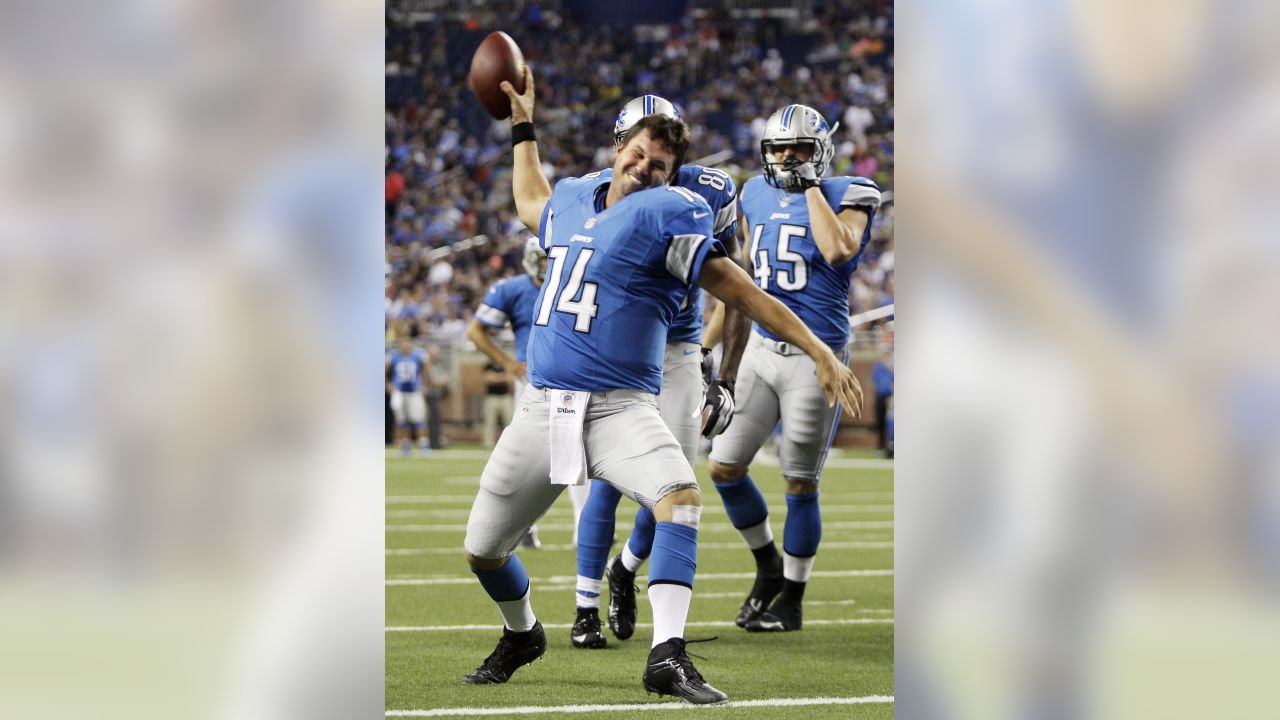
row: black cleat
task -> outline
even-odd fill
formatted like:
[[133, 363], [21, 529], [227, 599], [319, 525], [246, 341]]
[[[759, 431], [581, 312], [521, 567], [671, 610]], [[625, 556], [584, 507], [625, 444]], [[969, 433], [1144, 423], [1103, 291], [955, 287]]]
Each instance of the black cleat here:
[[538, 659], [545, 653], [547, 645], [544, 631], [541, 623], [535, 622], [533, 628], [527, 632], [517, 633], [504, 627], [503, 634], [495, 649], [478, 668], [464, 677], [461, 681], [466, 684], [496, 684], [505, 683], [517, 669]]
[[685, 651], [686, 640], [679, 638], [672, 638], [652, 648], [643, 676], [644, 689], [648, 692], [679, 697], [693, 704], [713, 704], [728, 701], [728, 695], [707, 684], [693, 664]]
[[635, 581], [635, 573], [627, 571], [623, 565], [621, 554], [614, 557], [606, 567], [606, 575], [608, 579], [610, 594], [608, 613], [608, 622], [611, 630], [619, 640], [626, 640], [634, 634], [637, 615], [637, 607]]
[[755, 581], [748, 597], [742, 606], [735, 620], [737, 626], [745, 628], [749, 622], [759, 617], [781, 591], [784, 584], [781, 557], [779, 557], [773, 568], [765, 570], [758, 567]]
[[783, 632], [800, 630], [802, 626], [802, 609], [799, 603], [778, 599], [769, 609], [747, 624], [744, 628], [749, 632]]
[[576, 620], [571, 629], [571, 641], [574, 648], [599, 649], [606, 647], [607, 641], [601, 630], [601, 624], [597, 608], [586, 608], [578, 607]]

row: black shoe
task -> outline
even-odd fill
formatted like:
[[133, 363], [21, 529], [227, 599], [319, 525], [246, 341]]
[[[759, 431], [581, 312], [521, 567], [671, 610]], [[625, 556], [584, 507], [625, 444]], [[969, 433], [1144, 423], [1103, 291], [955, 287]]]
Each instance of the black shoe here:
[[496, 684], [505, 683], [517, 669], [538, 659], [545, 653], [547, 645], [544, 630], [540, 623], [536, 622], [532, 629], [526, 632], [516, 633], [504, 627], [502, 637], [494, 650], [477, 669], [465, 676], [462, 681], [466, 684]]
[[626, 640], [634, 634], [637, 615], [637, 607], [635, 582], [635, 573], [627, 571], [623, 565], [621, 554], [614, 557], [606, 567], [606, 575], [608, 579], [610, 594], [608, 613], [608, 622], [611, 630], [619, 640]]
[[601, 622], [598, 616], [598, 608], [586, 608], [578, 607], [577, 616], [571, 630], [571, 641], [574, 648], [599, 649], [606, 647], [607, 641], [601, 630]]
[[643, 676], [643, 685], [647, 692], [679, 697], [693, 704], [710, 704], [728, 701], [726, 694], [707, 684], [693, 664], [685, 651], [686, 641], [680, 638], [672, 638], [658, 645], [651, 650]]
[[758, 567], [755, 581], [748, 597], [742, 606], [735, 620], [735, 624], [740, 627], [746, 627], [749, 622], [759, 617], [782, 590], [784, 583], [781, 556], [773, 567], [766, 570]]
[[757, 618], [747, 623], [745, 629], [750, 632], [783, 632], [800, 630], [802, 626], [802, 609], [799, 603], [779, 599], [766, 611]]

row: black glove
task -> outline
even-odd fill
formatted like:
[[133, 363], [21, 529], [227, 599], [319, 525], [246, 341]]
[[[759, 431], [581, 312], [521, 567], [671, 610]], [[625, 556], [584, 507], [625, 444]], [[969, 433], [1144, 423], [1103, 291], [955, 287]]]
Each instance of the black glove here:
[[714, 364], [714, 360], [712, 356], [712, 349], [704, 347], [701, 349], [702, 355], [701, 362], [704, 390], [709, 387], [712, 381]]
[[709, 385], [704, 400], [702, 411], [702, 435], [707, 438], [711, 438], [723, 432], [732, 420], [735, 408], [732, 386], [724, 381], [718, 380]]

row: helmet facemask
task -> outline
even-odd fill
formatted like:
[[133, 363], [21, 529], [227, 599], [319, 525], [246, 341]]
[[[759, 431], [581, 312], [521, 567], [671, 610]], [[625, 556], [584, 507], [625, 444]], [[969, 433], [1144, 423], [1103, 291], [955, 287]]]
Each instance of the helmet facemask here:
[[[831, 143], [831, 137], [839, 126], [830, 127], [817, 111], [803, 105], [790, 105], [775, 112], [767, 121], [761, 145], [761, 161], [769, 185], [791, 192], [798, 191], [803, 187], [796, 171], [806, 163], [812, 166], [815, 177], [820, 178], [824, 175], [834, 155], [834, 147]], [[805, 146], [811, 149], [809, 159], [803, 161], [793, 158], [783, 162], [780, 148], [786, 146]]]

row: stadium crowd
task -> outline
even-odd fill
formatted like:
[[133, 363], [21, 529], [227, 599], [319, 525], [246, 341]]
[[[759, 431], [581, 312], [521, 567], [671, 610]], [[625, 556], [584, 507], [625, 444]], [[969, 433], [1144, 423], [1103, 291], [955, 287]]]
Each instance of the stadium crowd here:
[[[519, 273], [525, 230], [515, 215], [511, 197], [509, 121], [492, 121], [472, 95], [465, 80], [471, 53], [488, 32], [501, 28], [513, 36], [537, 71], [543, 171], [553, 182], [610, 165], [613, 122], [620, 106], [637, 94], [654, 93], [676, 102], [693, 131], [693, 157], [730, 173], [739, 184], [760, 171], [759, 142], [768, 114], [792, 101], [810, 104], [839, 126], [831, 175], [864, 175], [890, 191], [893, 172], [893, 4], [883, 0], [818, 4], [816, 12], [795, 19], [731, 17], [727, 12], [692, 11], [679, 25], [583, 26], [529, 3], [518, 26], [484, 14], [418, 23], [393, 11], [388, 13], [386, 56], [386, 315], [388, 336], [447, 341], [462, 339], [483, 291], [495, 280]], [[849, 305], [854, 313], [893, 303], [892, 203], [876, 214], [871, 243], [854, 279]]]

